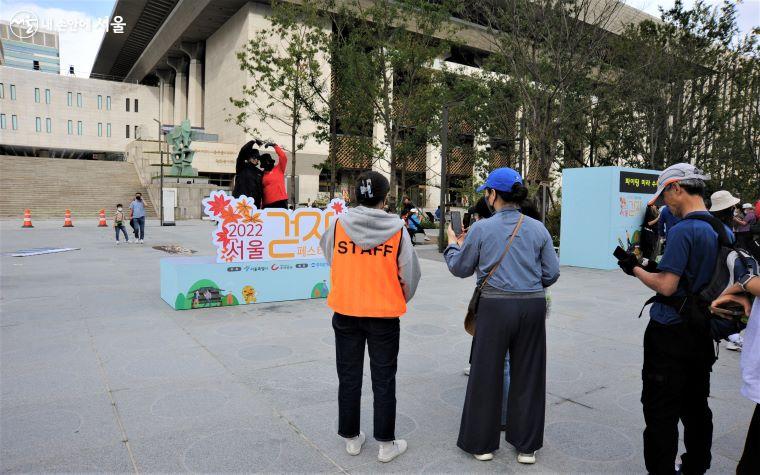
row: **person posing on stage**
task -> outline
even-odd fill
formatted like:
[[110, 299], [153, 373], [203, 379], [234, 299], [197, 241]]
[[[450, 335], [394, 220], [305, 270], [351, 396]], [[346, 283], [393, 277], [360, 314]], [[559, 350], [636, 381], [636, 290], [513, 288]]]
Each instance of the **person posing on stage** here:
[[285, 174], [288, 161], [287, 155], [280, 146], [272, 142], [266, 142], [263, 147], [272, 147], [279, 158], [276, 164], [269, 154], [262, 154], [262, 165], [265, 172], [263, 178], [263, 208], [288, 208], [288, 195], [285, 183]]

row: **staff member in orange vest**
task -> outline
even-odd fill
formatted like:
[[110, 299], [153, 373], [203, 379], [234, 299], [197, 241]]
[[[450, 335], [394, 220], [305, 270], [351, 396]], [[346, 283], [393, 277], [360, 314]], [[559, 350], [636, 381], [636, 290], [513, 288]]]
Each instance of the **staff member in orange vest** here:
[[399, 317], [406, 312], [406, 304], [413, 296], [420, 278], [419, 262], [403, 222], [398, 216], [382, 211], [389, 188], [388, 180], [378, 172], [369, 171], [361, 174], [356, 185], [356, 195], [359, 206], [350, 210], [330, 226], [323, 236], [320, 244], [331, 270], [331, 285], [327, 303], [335, 312], [332, 321], [335, 334], [336, 362], [339, 381], [339, 415], [338, 434], [346, 440], [346, 451], [352, 455], [359, 455], [366, 436], [360, 429], [360, 409], [365, 343], [368, 345], [374, 402], [374, 437], [380, 444], [378, 461], [389, 462], [407, 450], [406, 440], [395, 439], [395, 421], [396, 413], [395, 380], [400, 332]]

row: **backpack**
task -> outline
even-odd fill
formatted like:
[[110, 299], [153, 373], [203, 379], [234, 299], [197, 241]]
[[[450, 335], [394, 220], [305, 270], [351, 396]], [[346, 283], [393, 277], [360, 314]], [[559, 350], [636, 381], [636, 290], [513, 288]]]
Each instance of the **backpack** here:
[[[699, 215], [692, 214], [684, 218], [702, 221], [708, 223], [718, 235], [718, 253], [714, 270], [708, 284], [695, 293], [690, 293], [685, 296], [673, 296], [667, 297], [659, 294], [649, 299], [644, 306], [656, 302], [673, 307], [695, 331], [709, 335], [716, 342], [726, 339], [729, 335], [740, 332], [747, 325], [739, 318], [728, 319], [714, 315], [708, 310], [711, 303], [727, 289], [733, 285], [740, 276], [734, 275], [735, 265], [738, 259], [748, 271], [757, 273], [758, 263], [750, 253], [730, 241], [725, 227], [721, 221], [713, 216]], [[691, 287], [687, 281], [687, 288]]]

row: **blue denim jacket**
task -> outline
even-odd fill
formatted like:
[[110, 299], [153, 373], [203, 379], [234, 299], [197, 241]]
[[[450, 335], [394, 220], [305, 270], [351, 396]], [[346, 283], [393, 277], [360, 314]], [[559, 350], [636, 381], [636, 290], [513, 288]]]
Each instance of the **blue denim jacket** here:
[[[559, 278], [559, 261], [550, 234], [541, 222], [526, 216], [517, 236], [514, 240], [511, 248], [498, 269], [489, 280], [488, 285], [502, 291], [519, 293], [538, 292], [551, 285]], [[476, 273], [478, 285], [496, 264], [504, 250], [510, 235], [517, 223], [521, 213], [515, 209], [503, 209], [490, 218], [478, 221], [472, 224], [461, 247], [451, 243], [443, 253], [449, 269], [453, 275], [464, 278]]]

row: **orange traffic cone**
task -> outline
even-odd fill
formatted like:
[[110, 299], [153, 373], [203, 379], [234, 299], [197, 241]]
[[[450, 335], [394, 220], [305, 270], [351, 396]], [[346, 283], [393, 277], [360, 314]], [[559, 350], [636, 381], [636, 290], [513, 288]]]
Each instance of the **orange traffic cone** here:
[[65, 209], [65, 218], [64, 222], [63, 227], [74, 227], [74, 226], [71, 220], [71, 213], [69, 209]]
[[31, 228], [35, 227], [32, 224], [31, 217], [31, 213], [29, 209], [25, 209], [24, 214], [24, 222], [22, 226], [22, 228]]
[[101, 209], [99, 213], [99, 222], [98, 227], [107, 227], [106, 217], [105, 216], [105, 210], [103, 209]]

